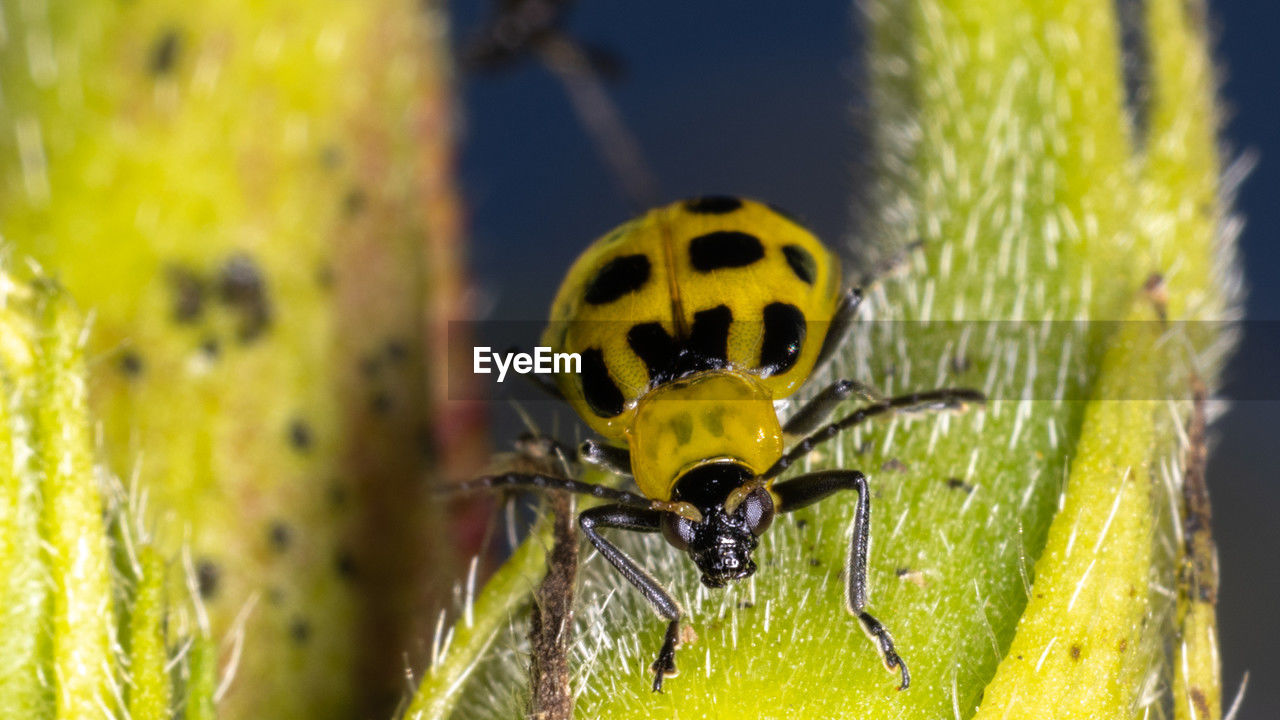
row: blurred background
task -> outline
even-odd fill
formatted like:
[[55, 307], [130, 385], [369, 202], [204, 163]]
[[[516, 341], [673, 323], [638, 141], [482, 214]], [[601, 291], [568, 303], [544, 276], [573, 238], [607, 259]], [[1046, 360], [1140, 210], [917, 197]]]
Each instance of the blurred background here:
[[[644, 3], [580, 2], [573, 7], [563, 28], [588, 50], [621, 117], [634, 133], [659, 203], [699, 194], [730, 193], [764, 198], [801, 216], [819, 236], [839, 246], [855, 225], [847, 210], [857, 176], [858, 40], [849, 2], [795, 3], [779, 14], [777, 3], [743, 0], [726, 13], [724, 4], [652, 0]], [[1235, 208], [1248, 221], [1238, 244], [1247, 287], [1244, 340], [1226, 371], [1221, 394], [1231, 409], [1216, 422], [1209, 471], [1222, 576], [1219, 612], [1226, 706], [1247, 670], [1252, 677], [1239, 719], [1258, 720], [1280, 717], [1280, 685], [1273, 683], [1280, 633], [1280, 481], [1273, 458], [1266, 454], [1280, 425], [1280, 251], [1272, 230], [1280, 224], [1280, 99], [1273, 44], [1280, 35], [1280, 6], [1243, 0], [1209, 2], [1227, 120], [1223, 138], [1229, 159], [1251, 153], [1259, 162], [1242, 187]], [[461, 176], [472, 232], [470, 262], [484, 319], [528, 323], [482, 326], [480, 341], [499, 348], [532, 343], [565, 268], [590, 241], [637, 211], [593, 146], [559, 80], [546, 66], [527, 57], [462, 74], [464, 133]], [[456, 0], [450, 4], [459, 54], [473, 52], [490, 19], [488, 3]], [[491, 407], [494, 447], [506, 447], [520, 427], [516, 412], [502, 403]]]

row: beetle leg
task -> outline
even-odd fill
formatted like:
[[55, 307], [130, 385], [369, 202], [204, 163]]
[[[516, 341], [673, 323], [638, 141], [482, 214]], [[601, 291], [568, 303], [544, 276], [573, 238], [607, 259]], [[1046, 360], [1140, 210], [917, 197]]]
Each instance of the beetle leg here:
[[889, 671], [900, 670], [902, 681], [898, 690], [909, 688], [910, 676], [906, 664], [897, 653], [892, 637], [880, 621], [866, 611], [868, 594], [867, 579], [867, 567], [869, 547], [869, 520], [870, 506], [867, 480], [864, 474], [855, 470], [832, 470], [803, 475], [774, 485], [771, 489], [778, 500], [778, 512], [790, 512], [817, 502], [840, 490], [855, 490], [859, 496], [855, 508], [851, 545], [846, 566], [846, 607], [876, 644], [884, 664]]
[[840, 403], [855, 395], [870, 403], [884, 402], [884, 397], [869, 386], [854, 380], [843, 379], [833, 382], [797, 410], [787, 421], [783, 427], [783, 432], [787, 435], [793, 437], [803, 436], [814, 431], [827, 420]]
[[632, 477], [630, 452], [625, 448], [613, 446], [588, 439], [581, 443], [578, 450], [578, 458], [582, 461], [624, 477]]
[[986, 403], [986, 398], [980, 391], [966, 388], [944, 388], [935, 390], [908, 394], [886, 399], [857, 409], [852, 413], [817, 430], [799, 442], [759, 476], [766, 479], [776, 477], [781, 474], [794, 462], [802, 458], [818, 446], [837, 436], [840, 432], [880, 415], [898, 412], [919, 412], [963, 409], [968, 403]]
[[848, 334], [855, 318], [857, 309], [861, 301], [861, 291], [857, 288], [849, 288], [844, 293], [829, 325], [814, 366], [813, 373], [821, 371], [834, 355]]
[[594, 547], [635, 587], [640, 591], [650, 605], [668, 624], [663, 643], [657, 658], [650, 669], [654, 672], [653, 691], [661, 691], [663, 679], [676, 675], [675, 652], [678, 645], [679, 625], [683, 612], [676, 600], [647, 572], [625, 553], [599, 534], [598, 528], [613, 528], [630, 531], [651, 533], [660, 531], [662, 513], [655, 510], [641, 510], [618, 505], [605, 505], [586, 510], [579, 515], [579, 525]]

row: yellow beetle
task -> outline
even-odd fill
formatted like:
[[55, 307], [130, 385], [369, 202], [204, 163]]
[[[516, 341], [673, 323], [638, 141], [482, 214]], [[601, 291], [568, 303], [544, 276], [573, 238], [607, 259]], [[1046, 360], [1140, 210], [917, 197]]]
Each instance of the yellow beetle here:
[[[598, 551], [636, 588], [669, 624], [655, 664], [653, 690], [660, 690], [665, 677], [673, 676], [682, 609], [670, 594], [632, 559], [600, 534], [602, 528], [661, 533], [671, 545], [690, 554], [707, 586], [717, 588], [754, 574], [751, 554], [776, 513], [794, 511], [847, 488], [858, 493], [847, 571], [847, 606], [875, 642], [887, 669], [901, 671], [900, 690], [909, 686], [910, 675], [885, 627], [866, 610], [870, 504], [866, 477], [857, 470], [822, 471], [775, 483], [788, 466], [843, 430], [875, 416], [896, 411], [958, 409], [985, 399], [978, 391], [953, 387], [882, 399], [855, 380], [836, 380], [782, 424], [773, 403], [790, 395], [836, 351], [854, 317], [861, 296], [856, 289], [842, 291], [838, 260], [820, 241], [788, 215], [761, 203], [737, 197], [700, 197], [659, 208], [614, 230], [588, 247], [570, 269], [554, 301], [542, 344], [581, 357], [581, 373], [557, 376], [558, 392], [607, 443], [584, 442], [578, 458], [634, 478], [640, 494], [537, 473], [511, 473], [480, 478], [464, 486], [560, 489], [613, 501], [580, 513], [579, 526]], [[856, 394], [867, 402], [843, 419], [823, 424], [840, 403]], [[787, 438], [799, 438], [788, 451]]]

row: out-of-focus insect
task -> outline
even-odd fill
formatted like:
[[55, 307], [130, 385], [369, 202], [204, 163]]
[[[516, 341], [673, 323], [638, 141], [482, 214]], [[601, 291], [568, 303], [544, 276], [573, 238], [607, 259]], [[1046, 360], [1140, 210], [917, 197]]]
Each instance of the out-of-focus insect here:
[[[702, 197], [659, 208], [616, 229], [588, 247], [570, 269], [554, 301], [543, 342], [557, 352], [579, 353], [582, 372], [557, 376], [558, 392], [607, 443], [588, 441], [579, 449], [579, 459], [635, 479], [639, 494], [542, 473], [513, 473], [477, 478], [462, 489], [512, 487], [581, 493], [611, 501], [581, 512], [578, 523], [590, 542], [644, 597], [669, 626], [653, 668], [655, 692], [674, 672], [682, 608], [660, 583], [600, 533], [605, 529], [662, 534], [670, 544], [690, 555], [707, 587], [717, 588], [755, 573], [752, 553], [774, 516], [813, 504], [842, 489], [858, 492], [847, 569], [847, 607], [873, 640], [887, 669], [900, 671], [903, 690], [911, 679], [886, 627], [866, 610], [870, 503], [866, 476], [857, 470], [827, 470], [776, 481], [787, 468], [822, 443], [865, 420], [893, 412], [957, 409], [986, 400], [976, 389], [944, 388], [883, 399], [855, 380], [839, 380], [826, 387], [782, 424], [773, 403], [790, 395], [834, 353], [852, 323], [861, 296], [856, 289], [842, 290], [837, 258], [795, 220], [765, 204], [732, 197]], [[856, 395], [865, 403], [843, 418], [825, 423], [838, 405]]]

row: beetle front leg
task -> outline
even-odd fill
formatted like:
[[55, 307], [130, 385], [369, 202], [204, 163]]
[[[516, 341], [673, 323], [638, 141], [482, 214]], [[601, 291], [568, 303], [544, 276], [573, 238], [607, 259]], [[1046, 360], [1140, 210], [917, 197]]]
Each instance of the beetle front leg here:
[[910, 675], [906, 665], [897, 652], [891, 635], [881, 622], [865, 610], [867, 603], [867, 567], [869, 548], [869, 494], [866, 476], [857, 470], [832, 470], [803, 475], [774, 485], [771, 489], [778, 501], [778, 511], [786, 513], [811, 505], [841, 490], [855, 490], [858, 495], [855, 511], [851, 544], [846, 567], [846, 607], [876, 644], [886, 668], [891, 671], [900, 670], [902, 680], [899, 691], [909, 687]]
[[821, 391], [797, 410], [783, 426], [783, 433], [790, 438], [807, 435], [815, 430], [826, 421], [839, 405], [852, 396], [856, 395], [871, 403], [883, 402], [883, 397], [869, 386], [854, 380], [842, 379], [834, 382]]
[[577, 457], [582, 461], [623, 477], [632, 477], [630, 452], [626, 448], [610, 445], [589, 439], [582, 442], [578, 448]]
[[640, 591], [650, 605], [668, 624], [661, 649], [651, 669], [654, 673], [653, 690], [659, 693], [665, 678], [676, 676], [675, 653], [679, 643], [679, 625], [683, 612], [676, 600], [650, 575], [629, 556], [598, 533], [598, 528], [609, 528], [648, 533], [659, 532], [663, 513], [655, 510], [637, 509], [619, 505], [605, 505], [586, 510], [579, 515], [580, 527], [593, 545], [630, 583]]

